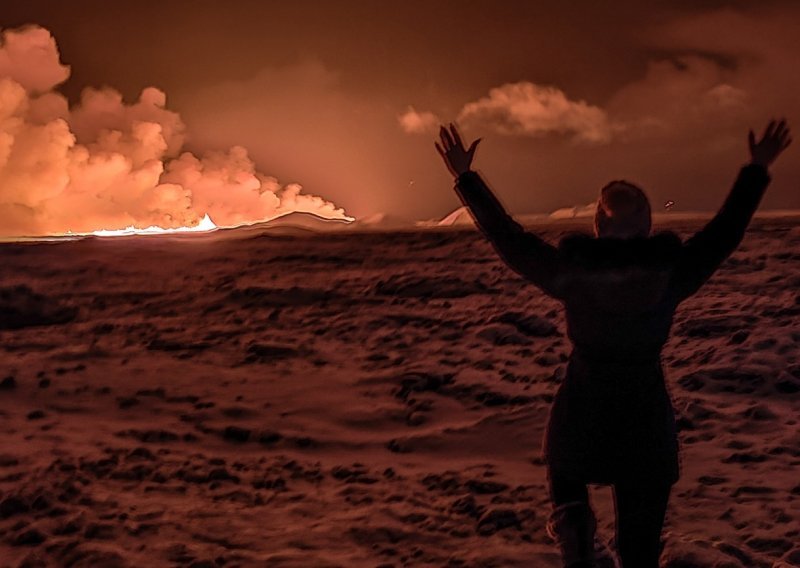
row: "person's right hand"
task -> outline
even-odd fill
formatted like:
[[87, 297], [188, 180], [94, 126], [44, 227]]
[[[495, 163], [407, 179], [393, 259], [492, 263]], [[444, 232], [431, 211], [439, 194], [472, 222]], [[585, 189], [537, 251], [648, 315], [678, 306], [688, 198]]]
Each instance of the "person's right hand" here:
[[757, 164], [766, 168], [789, 146], [792, 140], [790, 136], [790, 132], [786, 120], [784, 119], [779, 122], [772, 120], [765, 130], [761, 140], [756, 141], [754, 132], [750, 130], [748, 138], [752, 164]]
[[475, 152], [480, 139], [475, 140], [466, 150], [455, 125], [451, 123], [449, 132], [444, 126], [440, 126], [440, 136], [441, 144], [435, 143], [436, 148], [444, 161], [447, 167], [454, 177], [458, 177], [462, 174], [470, 170]]

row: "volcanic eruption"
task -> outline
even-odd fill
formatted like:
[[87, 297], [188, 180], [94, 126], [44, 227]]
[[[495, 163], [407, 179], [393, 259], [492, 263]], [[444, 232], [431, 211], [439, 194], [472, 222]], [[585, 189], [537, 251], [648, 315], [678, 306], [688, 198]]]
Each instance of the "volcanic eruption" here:
[[147, 228], [152, 231], [240, 225], [263, 221], [292, 212], [305, 212], [329, 219], [351, 220], [342, 209], [321, 197], [303, 193], [298, 183], [282, 185], [278, 180], [257, 170], [246, 149], [239, 146], [198, 156], [183, 149], [187, 129], [179, 114], [166, 108], [166, 94], [153, 86], [143, 90], [135, 103], [127, 103], [119, 92], [108, 87], [86, 89], [75, 106], [56, 90], [70, 75], [70, 67], [61, 63], [57, 43], [49, 31], [37, 25], [3, 31], [0, 46], [0, 236], [33, 236], [101, 232], [105, 234], [129, 233]]

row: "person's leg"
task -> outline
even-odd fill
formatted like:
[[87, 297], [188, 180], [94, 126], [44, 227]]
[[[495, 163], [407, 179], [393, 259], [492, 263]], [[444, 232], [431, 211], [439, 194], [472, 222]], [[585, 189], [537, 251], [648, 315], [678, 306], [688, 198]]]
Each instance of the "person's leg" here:
[[550, 489], [551, 502], [556, 506], [571, 502], [580, 501], [588, 503], [589, 499], [587, 484], [566, 474], [562, 474], [549, 472], [548, 478]]
[[560, 549], [565, 568], [589, 568], [593, 566], [594, 554], [594, 536], [596, 528], [596, 521], [589, 503], [589, 496], [586, 483], [562, 473], [555, 473], [551, 471], [548, 475], [553, 510], [547, 524], [547, 532], [556, 542]]
[[614, 485], [617, 521], [616, 544], [623, 568], [658, 568], [662, 548], [661, 533], [671, 488], [669, 484], [648, 485], [637, 482], [625, 482]]

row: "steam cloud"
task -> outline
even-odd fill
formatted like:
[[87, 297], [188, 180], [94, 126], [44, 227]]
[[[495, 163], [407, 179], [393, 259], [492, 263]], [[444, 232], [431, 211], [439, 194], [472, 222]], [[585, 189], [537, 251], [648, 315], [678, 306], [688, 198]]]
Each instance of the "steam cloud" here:
[[413, 107], [409, 106], [406, 112], [398, 117], [398, 121], [403, 131], [409, 134], [421, 134], [434, 132], [438, 127], [441, 122], [439, 118], [436, 114], [427, 111], [423, 112], [416, 111]]
[[[696, 55], [677, 55], [666, 59], [651, 61], [644, 76], [621, 87], [604, 108], [569, 99], [562, 90], [525, 81], [505, 84], [489, 90], [489, 95], [463, 105], [456, 120], [465, 126], [510, 136], [542, 137], [553, 134], [568, 135], [573, 142], [604, 145], [614, 142], [633, 142], [645, 140], [651, 143], [671, 137], [678, 140], [690, 134], [696, 136], [698, 130], [726, 133], [735, 127], [737, 135], [741, 134], [743, 117], [752, 120], [757, 113], [751, 108], [757, 87], [743, 88], [742, 84], [755, 82], [742, 71], [733, 72], [708, 56]], [[410, 107], [398, 118], [401, 128], [408, 134], [430, 133], [440, 121], [433, 112], [420, 112]]]
[[612, 127], [604, 110], [581, 101], [572, 101], [560, 90], [554, 87], [546, 87], [527, 82], [506, 84], [490, 90], [488, 96], [465, 105], [458, 120], [467, 124], [472, 123], [489, 125], [498, 132], [505, 134], [521, 134], [533, 136], [539, 136], [551, 133], [573, 134], [575, 141], [594, 143], [605, 143], [611, 139]]
[[0, 235], [40, 235], [158, 225], [165, 228], [196, 225], [206, 213], [221, 227], [266, 220], [293, 211], [309, 212], [327, 218], [347, 218], [343, 210], [318, 196], [302, 194], [299, 184], [280, 185], [276, 179], [258, 172], [244, 147], [234, 147], [226, 152], [209, 153], [200, 157], [182, 151], [186, 127], [178, 114], [166, 108], [166, 94], [155, 88], [146, 88], [134, 104], [126, 104], [119, 93], [110, 88], [85, 90], [77, 106], [70, 108], [66, 98], [52, 90], [69, 77], [70, 67], [61, 64], [57, 44], [48, 30], [35, 26], [3, 31], [0, 46]]

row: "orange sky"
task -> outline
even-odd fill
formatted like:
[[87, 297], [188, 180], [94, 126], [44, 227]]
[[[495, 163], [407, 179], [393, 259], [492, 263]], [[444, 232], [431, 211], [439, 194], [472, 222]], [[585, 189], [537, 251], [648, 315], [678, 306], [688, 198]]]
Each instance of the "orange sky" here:
[[[800, 49], [800, 7], [787, 1], [745, 2], [509, 2], [405, 2], [391, 5], [372, 2], [267, 1], [53, 2], [5, 0], [0, 25], [5, 29], [32, 22], [48, 28], [57, 40], [63, 62], [71, 66], [71, 78], [59, 89], [75, 103], [86, 86], [112, 85], [133, 103], [144, 87], [155, 86], [167, 93], [167, 108], [179, 112], [186, 124], [187, 146], [196, 152], [244, 145], [260, 170], [334, 201], [356, 217], [384, 211], [415, 219], [443, 216], [458, 205], [448, 177], [433, 148], [431, 127], [435, 119], [462, 120], [467, 135], [484, 137], [477, 164], [514, 212], [529, 214], [592, 201], [598, 188], [610, 179], [627, 178], [645, 187], [655, 201], [675, 200], [677, 209], [712, 209], [720, 203], [739, 165], [746, 160], [746, 129], [783, 114], [796, 125], [800, 116], [800, 77], [792, 70]], [[764, 203], [770, 207], [800, 207], [800, 193], [795, 190], [800, 171], [793, 147], [775, 168], [775, 181]], [[401, 117], [416, 119], [419, 132], [405, 132]]]

